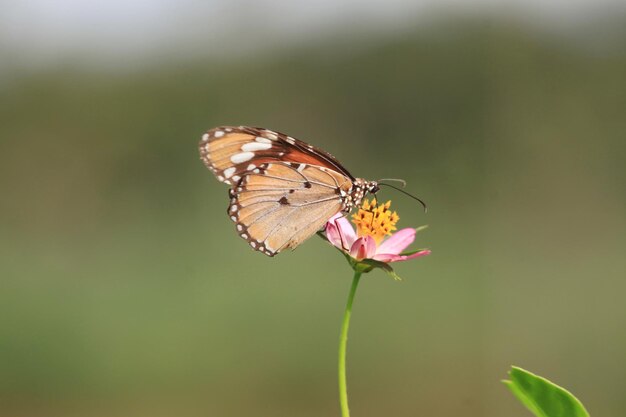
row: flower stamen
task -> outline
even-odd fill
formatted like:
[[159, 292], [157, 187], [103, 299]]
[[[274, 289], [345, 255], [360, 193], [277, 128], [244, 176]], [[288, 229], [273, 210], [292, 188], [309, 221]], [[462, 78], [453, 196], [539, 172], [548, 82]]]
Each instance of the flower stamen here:
[[359, 237], [370, 236], [375, 240], [377, 244], [380, 244], [386, 236], [391, 235], [396, 228], [399, 217], [396, 212], [389, 210], [391, 202], [390, 200], [380, 206], [376, 199], [372, 199], [371, 204], [368, 199], [364, 199], [361, 207], [357, 213], [352, 216], [352, 220], [357, 229], [357, 234]]

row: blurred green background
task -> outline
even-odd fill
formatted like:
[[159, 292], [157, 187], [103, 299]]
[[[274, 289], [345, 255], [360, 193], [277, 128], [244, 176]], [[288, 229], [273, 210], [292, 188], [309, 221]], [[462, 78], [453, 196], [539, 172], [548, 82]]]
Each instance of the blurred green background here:
[[[338, 416], [336, 357], [339, 327], [352, 273], [342, 257], [317, 236], [290, 253], [271, 259], [249, 249], [226, 216], [227, 188], [216, 181], [199, 160], [196, 144], [206, 128], [226, 124], [261, 126], [282, 131], [332, 152], [358, 177], [405, 177], [409, 190], [429, 203], [428, 215], [399, 193], [383, 192], [400, 214], [400, 227], [428, 224], [415, 246], [432, 248], [433, 256], [396, 267], [404, 281], [398, 284], [379, 271], [364, 276], [355, 304], [349, 344], [348, 383], [353, 416], [528, 416], [500, 382], [511, 364], [522, 366], [569, 388], [595, 416], [621, 416], [626, 408], [626, 281], [626, 186], [626, 14], [607, 13], [556, 28], [559, 16], [540, 24], [513, 11], [439, 14], [418, 18], [385, 15], [379, 26], [332, 20], [332, 25], [314, 24], [255, 35], [253, 21], [266, 30], [273, 23], [244, 1], [225, 14], [199, 7], [195, 22], [227, 21], [231, 33], [246, 32], [245, 38], [190, 30], [176, 41], [143, 40], [132, 13], [126, 23], [81, 21], [81, 31], [66, 36], [74, 43], [84, 41], [86, 49], [64, 49], [34, 24], [6, 19], [1, 45], [0, 115], [0, 416]], [[120, 34], [120, 38], [105, 38], [107, 49], [88, 35], [91, 29]]]

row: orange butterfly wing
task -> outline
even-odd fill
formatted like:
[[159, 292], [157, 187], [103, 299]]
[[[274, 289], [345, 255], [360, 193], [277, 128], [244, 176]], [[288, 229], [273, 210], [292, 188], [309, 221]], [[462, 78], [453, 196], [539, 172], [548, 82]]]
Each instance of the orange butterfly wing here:
[[356, 180], [331, 154], [282, 133], [261, 128], [241, 126], [221, 126], [210, 130], [204, 134], [199, 145], [201, 159], [220, 181], [233, 186], [229, 192], [231, 200], [227, 213], [235, 223], [239, 234], [256, 250], [272, 256], [286, 248], [294, 248], [322, 228], [326, 221], [334, 215], [356, 201], [362, 194], [349, 195]]
[[241, 126], [237, 127], [229, 126], [221, 126], [210, 130], [203, 135], [199, 148], [202, 161], [215, 175], [219, 181], [232, 185], [236, 184], [246, 172], [251, 172], [262, 164], [273, 162], [290, 162], [321, 166], [335, 171], [353, 180], [352, 176], [333, 156], [326, 152], [282, 133], [260, 128]]
[[272, 256], [286, 248], [294, 248], [322, 228], [327, 220], [343, 209], [341, 194], [346, 192], [353, 186], [350, 178], [329, 168], [300, 163], [274, 162], [261, 165], [252, 172], [244, 176], [235, 188], [230, 190], [231, 202], [227, 213], [236, 224], [238, 233], [256, 250]]

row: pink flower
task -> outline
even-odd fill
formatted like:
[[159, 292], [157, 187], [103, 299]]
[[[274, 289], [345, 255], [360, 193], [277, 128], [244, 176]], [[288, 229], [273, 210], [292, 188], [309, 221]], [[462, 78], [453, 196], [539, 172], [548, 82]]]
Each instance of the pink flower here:
[[326, 225], [325, 234], [329, 242], [355, 260], [360, 261], [366, 259], [370, 259], [385, 263], [404, 261], [428, 255], [432, 252], [427, 249], [404, 255], [401, 253], [415, 240], [416, 230], [412, 228], [406, 228], [398, 231], [378, 244], [374, 238], [368, 235], [359, 237], [348, 220], [339, 213], [331, 218]]

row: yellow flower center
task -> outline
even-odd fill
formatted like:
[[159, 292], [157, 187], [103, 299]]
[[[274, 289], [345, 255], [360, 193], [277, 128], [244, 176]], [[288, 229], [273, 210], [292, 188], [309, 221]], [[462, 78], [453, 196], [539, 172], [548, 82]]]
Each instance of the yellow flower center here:
[[388, 201], [380, 206], [374, 198], [371, 203], [365, 198], [361, 207], [357, 213], [352, 215], [352, 220], [357, 229], [357, 234], [359, 237], [370, 236], [374, 238], [377, 244], [381, 243], [385, 236], [390, 235], [396, 228], [395, 226], [399, 219], [397, 212], [389, 210], [391, 201]]

